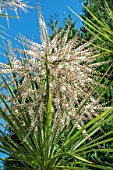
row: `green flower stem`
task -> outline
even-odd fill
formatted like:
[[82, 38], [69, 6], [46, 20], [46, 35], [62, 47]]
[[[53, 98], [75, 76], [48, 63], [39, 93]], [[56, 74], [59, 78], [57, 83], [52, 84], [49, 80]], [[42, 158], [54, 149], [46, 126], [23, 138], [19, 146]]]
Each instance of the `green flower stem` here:
[[47, 53], [46, 56], [46, 102], [47, 106], [46, 113], [46, 134], [45, 149], [45, 166], [46, 168], [48, 163], [49, 157], [49, 145], [51, 133], [52, 125], [52, 105], [51, 94], [49, 86], [49, 73], [48, 62]]

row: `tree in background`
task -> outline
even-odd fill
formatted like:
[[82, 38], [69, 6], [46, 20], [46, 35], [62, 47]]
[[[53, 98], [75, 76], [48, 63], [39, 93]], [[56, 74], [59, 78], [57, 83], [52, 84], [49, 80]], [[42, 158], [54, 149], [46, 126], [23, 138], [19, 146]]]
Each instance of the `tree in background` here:
[[[84, 4], [84, 6], [88, 8], [93, 14], [94, 15], [101, 21], [106, 23], [109, 27], [112, 31], [113, 29], [112, 19], [109, 16], [106, 9], [105, 5], [105, 1], [103, 0], [97, 0], [99, 1], [91, 0], [82, 0]], [[93, 22], [93, 23], [97, 23], [96, 22], [95, 18], [91, 16], [89, 12], [84, 8], [83, 13], [84, 11], [84, 16], [83, 16], [86, 21], [89, 20]], [[88, 30], [84, 27], [82, 27], [82, 36], [85, 38], [90, 39], [91, 37], [91, 35]], [[111, 0], [106, 0], [107, 3], [111, 10], [112, 12], [113, 8], [113, 1]]]
[[[94, 44], [99, 47], [100, 47], [100, 52], [103, 52], [103, 48], [104, 50], [104, 58], [99, 58], [98, 61], [102, 61], [104, 64], [104, 61], [107, 61], [109, 63], [106, 63], [99, 67], [98, 70], [101, 74], [103, 74], [113, 61], [113, 41], [112, 37], [113, 29], [113, 1], [111, 0], [105, 0], [107, 1], [99, 0], [98, 1], [92, 0], [84, 0], [84, 5], [85, 7], [83, 13], [84, 11], [84, 16], [82, 16], [83, 21], [84, 20], [82, 29], [82, 34], [81, 34], [84, 39], [88, 41], [90, 38], [96, 34], [100, 35], [99, 36], [95, 41]], [[108, 165], [113, 163], [113, 156], [110, 154], [99, 154], [95, 153], [91, 155], [89, 154], [90, 159], [96, 162], [96, 163], [100, 162], [102, 164]], [[112, 106], [113, 104], [113, 84], [106, 92], [104, 95], [104, 99], [102, 102], [107, 104], [107, 106]], [[108, 79], [107, 78], [104, 80], [104, 84], [110, 85], [109, 84], [113, 79], [113, 67], [112, 65], [111, 70], [112, 70], [110, 75], [107, 75]], [[113, 120], [111, 123], [111, 124], [103, 127], [105, 131], [105, 132], [111, 130], [109, 129], [113, 129], [112, 122], [113, 124]], [[113, 148], [113, 147], [112, 143], [109, 143], [108, 148]], [[107, 50], [107, 55], [106, 53]]]
[[51, 15], [49, 21], [47, 25], [48, 25], [52, 32], [52, 35], [50, 36], [51, 40], [54, 36], [56, 32], [61, 32], [59, 31], [63, 30], [63, 32], [61, 36], [62, 37], [68, 28], [69, 26], [70, 28], [69, 35], [68, 36], [68, 40], [74, 37], [77, 32], [79, 33], [79, 31], [76, 27], [76, 22], [74, 21], [73, 20], [71, 16], [72, 15], [66, 15], [63, 21], [63, 25], [64, 23], [63, 27], [59, 26], [58, 27], [58, 23], [59, 19], [58, 21], [58, 16], [56, 12], [52, 17]]
[[[92, 0], [85, 0], [84, 3], [85, 8], [84, 9], [84, 16], [82, 16], [82, 17], [85, 22], [83, 22], [83, 26], [81, 30], [82, 30], [82, 34], [81, 34], [84, 39], [88, 41], [90, 38], [96, 34], [98, 34], [99, 35], [94, 44], [100, 47], [100, 51], [104, 51], [102, 50], [107, 51], [107, 55], [106, 56], [106, 52], [105, 52], [104, 57], [100, 58], [99, 59], [98, 61], [107, 61], [107, 63], [103, 64], [100, 68], [99, 66], [99, 71], [103, 74], [113, 61], [113, 52], [112, 39], [113, 23], [112, 25], [113, 17], [113, 1], [111, 0], [105, 0], [107, 1], [99, 0], [98, 1]], [[109, 89], [105, 95], [105, 100], [102, 102], [108, 102], [108, 106], [113, 105], [113, 95], [112, 91], [113, 87], [110, 89]], [[109, 74], [109, 80], [105, 81], [105, 84], [109, 84], [109, 83], [113, 78], [112, 76], [113, 72], [110, 76]], [[108, 101], [109, 98], [109, 103]]]
[[[107, 56], [105, 53], [104, 57], [99, 59], [99, 61], [107, 61], [108, 63], [103, 64], [100, 68], [99, 66], [99, 71], [103, 74], [113, 61], [113, 54], [112, 52], [113, 48], [112, 44], [112, 40], [110, 40], [112, 36], [107, 31], [107, 34], [103, 34], [105, 33], [105, 30], [111, 30], [112, 33], [113, 27], [112, 21], [112, 16], [110, 18], [110, 14], [112, 15], [113, 7], [113, 1], [111, 0], [105, 0], [107, 1], [99, 0], [98, 1], [92, 0], [87, 0], [83, 1], [86, 8], [84, 8], [84, 14], [83, 19], [90, 24], [94, 26], [95, 25], [97, 26], [92, 28], [85, 22], [83, 23], [82, 32], [82, 37], [86, 39], [84, 40], [89, 40], [94, 34], [98, 34], [99, 36], [95, 42], [95, 44], [101, 47], [100, 50], [101, 51], [108, 49], [109, 53], [108, 51]], [[113, 87], [107, 91], [105, 95], [105, 100], [102, 102], [106, 103], [108, 102], [108, 106], [113, 105], [113, 95], [112, 90], [113, 92]], [[109, 80], [105, 81], [105, 84], [109, 84], [109, 83], [113, 78], [112, 76], [113, 72], [110, 76], [109, 74]], [[103, 26], [101, 25], [100, 27], [100, 22], [104, 24]], [[100, 31], [104, 30], [103, 31], [103, 32]], [[110, 6], [110, 10], [109, 8]], [[92, 12], [92, 16], [91, 14]], [[111, 49], [111, 53], [110, 51]], [[109, 102], [107, 101], [109, 100]]]

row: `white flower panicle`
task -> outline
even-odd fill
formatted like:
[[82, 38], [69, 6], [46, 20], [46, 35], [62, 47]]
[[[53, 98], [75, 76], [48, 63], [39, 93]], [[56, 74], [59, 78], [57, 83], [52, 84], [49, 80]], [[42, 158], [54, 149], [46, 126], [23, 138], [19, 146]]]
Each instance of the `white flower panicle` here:
[[[47, 29], [40, 8], [39, 3], [38, 5], [39, 19], [41, 39], [42, 45], [32, 41], [21, 35], [19, 36], [18, 41], [21, 42], [25, 49], [13, 49], [9, 40], [8, 42], [9, 52], [10, 56], [8, 58], [10, 63], [6, 64], [0, 63], [0, 74], [4, 76], [2, 86], [0, 87], [2, 91], [5, 89], [8, 95], [6, 97], [8, 100], [13, 112], [17, 115], [19, 119], [23, 120], [23, 117], [29, 116], [31, 120], [30, 129], [34, 128], [37, 123], [42, 126], [43, 121], [46, 110], [46, 63], [48, 59], [49, 77], [49, 81], [50, 89], [52, 96], [52, 108], [53, 126], [53, 134], [58, 127], [57, 133], [66, 123], [68, 127], [72, 118], [75, 122], [76, 127], [80, 129], [84, 124], [84, 120], [92, 119], [93, 117], [97, 116], [97, 110], [103, 109], [102, 105], [92, 95], [89, 99], [84, 107], [76, 114], [77, 109], [90, 93], [96, 83], [94, 76], [91, 72], [96, 72], [96, 66], [89, 64], [97, 59], [97, 57], [94, 53], [95, 50], [94, 47], [89, 47], [93, 40], [85, 43], [77, 44], [80, 38], [77, 33], [72, 39], [68, 39], [70, 29], [69, 27], [62, 38], [61, 36], [63, 31], [56, 33], [52, 40], [50, 41]], [[15, 92], [15, 96], [12, 97], [9, 91], [9, 86]], [[17, 5], [22, 5], [20, 0]], [[14, 4], [17, 2], [16, 0]]]

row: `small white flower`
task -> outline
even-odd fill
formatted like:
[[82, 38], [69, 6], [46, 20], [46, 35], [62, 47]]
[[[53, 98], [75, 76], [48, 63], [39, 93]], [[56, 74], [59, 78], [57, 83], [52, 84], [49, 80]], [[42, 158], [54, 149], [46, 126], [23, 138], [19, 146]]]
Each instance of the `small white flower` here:
[[65, 86], [61, 86], [61, 90], [64, 91], [66, 91], [66, 87]]
[[63, 68], [63, 64], [61, 62], [58, 66], [58, 68], [59, 70]]

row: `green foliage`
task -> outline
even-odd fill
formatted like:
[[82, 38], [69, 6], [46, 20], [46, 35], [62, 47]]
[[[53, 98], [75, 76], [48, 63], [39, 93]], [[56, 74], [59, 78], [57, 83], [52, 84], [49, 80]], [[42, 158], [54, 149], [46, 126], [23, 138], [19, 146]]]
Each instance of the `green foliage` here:
[[[13, 50], [10, 42], [8, 42], [9, 48], [9, 53], [5, 47], [6, 56], [8, 57], [9, 64], [0, 63], [0, 72], [2, 81], [1, 86], [0, 100], [1, 104], [0, 110], [0, 114], [10, 128], [12, 134], [9, 135], [0, 130], [0, 140], [2, 143], [0, 144], [1, 152], [6, 153], [10, 156], [6, 161], [4, 169], [7, 169], [8, 161], [13, 163], [11, 168], [13, 169], [17, 168], [31, 170], [53, 170], [68, 169], [87, 170], [91, 168], [100, 169], [112, 169], [112, 165], [106, 164], [103, 166], [99, 160], [95, 164], [93, 158], [96, 158], [97, 154], [104, 154], [113, 153], [112, 146], [109, 150], [107, 146], [113, 142], [113, 130], [110, 130], [103, 133], [103, 127], [109, 123], [110, 123], [113, 118], [113, 107], [109, 107], [106, 109], [100, 104], [101, 98], [105, 92], [107, 90], [111, 87], [111, 83], [106, 83], [106, 87], [103, 83], [105, 78], [109, 82], [107, 75], [111, 74], [112, 63], [106, 70], [102, 76], [98, 76], [98, 82], [95, 81], [91, 73], [92, 69], [91, 64], [95, 62], [94, 58], [101, 54], [91, 52], [91, 47], [92, 41], [77, 46], [75, 40], [79, 40], [74, 35], [73, 39], [69, 38], [70, 32], [70, 28], [67, 27], [67, 31], [63, 32], [62, 30], [55, 35], [51, 42], [42, 15], [38, 4], [39, 16], [39, 20], [41, 32], [41, 39], [42, 45], [33, 42], [22, 36], [20, 40], [24, 49]], [[18, 60], [15, 56], [15, 51], [18, 52]], [[92, 159], [88, 154], [95, 155]], [[73, 74], [76, 79], [70, 79]], [[68, 85], [70, 87], [67, 92], [66, 89]], [[5, 89], [8, 94], [3, 94]], [[92, 117], [92, 112], [97, 114]], [[79, 92], [77, 96], [74, 91]], [[104, 88], [99, 92], [100, 87]], [[82, 78], [78, 76], [81, 73]], [[16, 162], [17, 166], [15, 164], [15, 160], [20, 162]], [[72, 97], [76, 95], [76, 99]], [[73, 105], [75, 101], [77, 105]], [[65, 98], [65, 105], [63, 104]], [[59, 68], [61, 69], [59, 74]]]
[[[100, 0], [96, 1], [92, 1], [86, 0], [84, 6], [84, 16], [80, 17], [81, 16], [77, 16], [84, 22], [82, 30], [82, 36], [87, 40], [88, 40], [93, 36], [96, 34], [98, 34], [98, 36], [95, 42], [94, 41], [94, 46], [96, 46], [100, 49], [100, 53], [102, 53], [104, 54], [104, 58], [97, 60], [105, 62], [105, 64], [98, 68], [99, 73], [103, 74], [108, 67], [109, 67], [110, 63], [113, 63], [113, 47], [112, 49], [113, 39], [112, 37], [113, 33], [113, 27], [112, 23], [113, 19], [113, 8], [112, 1], [102, 1]], [[102, 165], [109, 166], [113, 167], [112, 161], [113, 163], [113, 158], [111, 153], [103, 153], [105, 154], [95, 152], [94, 154], [89, 153], [85, 155], [87, 156], [85, 157], [89, 157], [89, 159], [93, 161], [97, 164], [98, 163]], [[113, 105], [113, 86], [112, 82], [113, 78], [113, 67], [112, 65], [110, 75], [107, 76], [107, 81], [106, 78], [104, 79], [103, 83], [109, 86], [109, 83], [111, 83], [111, 86], [109, 90], [108, 89], [104, 95], [104, 99], [102, 101], [103, 104], [107, 103], [107, 106], [109, 106]], [[112, 123], [113, 125], [113, 118], [110, 125], [109, 123], [103, 126], [104, 131], [107, 132], [108, 132], [113, 129]], [[104, 146], [108, 147], [106, 148], [113, 149], [113, 147], [112, 143], [110, 143]], [[100, 132], [99, 134], [95, 137], [100, 136]], [[99, 90], [98, 88], [99, 92], [102, 88]]]
[[[83, 17], [86, 21], [89, 20], [93, 22], [93, 24], [97, 24], [99, 27], [99, 23], [97, 23], [94, 17], [92, 17], [88, 11], [88, 10], [91, 11], [94, 16], [104, 23], [108, 25], [111, 30], [113, 30], [112, 19], [113, 18], [109, 17], [109, 15], [106, 9], [105, 1], [101, 0], [96, 1], [92, 0], [85, 0], [85, 2], [83, 1], [84, 2], [84, 6], [88, 8], [86, 9], [85, 7], [84, 10], [84, 15]], [[82, 35], [87, 39], [91, 37], [90, 33], [89, 33], [85, 27], [83, 27], [82, 30]], [[113, 9], [112, 0], [106, 0], [107, 3], [111, 10], [112, 11]], [[94, 33], [94, 30], [93, 31]]]
[[57, 32], [58, 32], [60, 33], [62, 29], [62, 32], [61, 37], [62, 39], [64, 35], [68, 28], [70, 28], [70, 31], [69, 32], [67, 41], [68, 41], [73, 38], [76, 34], [77, 32], [79, 35], [79, 31], [75, 28], [76, 24], [77, 23], [73, 21], [71, 15], [65, 16], [64, 20], [63, 21], [64, 26], [62, 27], [58, 26], [58, 20], [59, 22], [58, 17], [58, 16], [55, 12], [54, 16], [50, 16], [50, 18], [48, 24], [48, 25], [52, 31], [52, 35], [51, 36], [50, 35], [51, 41]]

